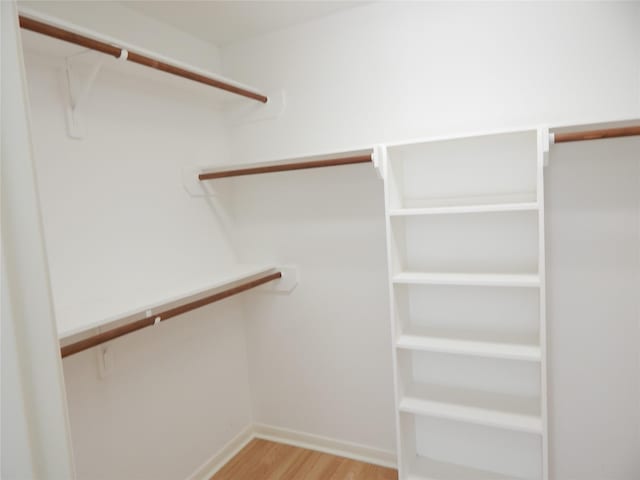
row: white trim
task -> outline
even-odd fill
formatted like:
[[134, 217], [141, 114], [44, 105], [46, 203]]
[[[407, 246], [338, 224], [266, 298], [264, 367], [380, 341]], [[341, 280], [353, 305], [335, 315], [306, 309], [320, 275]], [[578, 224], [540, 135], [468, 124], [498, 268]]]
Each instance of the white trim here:
[[389, 468], [397, 468], [396, 453], [391, 451], [382, 450], [358, 444], [278, 427], [261, 424], [254, 424], [254, 437], [317, 451]]
[[252, 439], [262, 439], [334, 455], [393, 469], [397, 469], [396, 453], [392, 451], [386, 451], [358, 444], [263, 424], [254, 424], [248, 426], [194, 471], [186, 480], [208, 480], [245, 447]]
[[0, 6], [0, 51], [2, 70], [2, 102], [0, 114], [6, 121], [1, 125], [0, 134], [2, 145], [2, 176], [0, 180], [3, 201], [12, 208], [3, 208], [1, 244], [2, 276], [2, 334], [10, 333], [11, 337], [2, 337], [2, 390], [12, 391], [9, 397], [11, 407], [22, 404], [20, 408], [12, 408], [9, 415], [2, 417], [2, 441], [16, 442], [9, 450], [7, 458], [3, 458], [2, 475], [14, 478], [44, 478], [72, 480], [76, 478], [73, 455], [73, 450], [62, 364], [56, 330], [49, 265], [43, 231], [43, 219], [36, 177], [30, 126], [30, 110], [22, 43], [15, 1], [1, 1]]
[[220, 450], [212, 456], [193, 472], [186, 480], [208, 480], [237, 454], [255, 437], [254, 433], [253, 426], [249, 425], [230, 441]]

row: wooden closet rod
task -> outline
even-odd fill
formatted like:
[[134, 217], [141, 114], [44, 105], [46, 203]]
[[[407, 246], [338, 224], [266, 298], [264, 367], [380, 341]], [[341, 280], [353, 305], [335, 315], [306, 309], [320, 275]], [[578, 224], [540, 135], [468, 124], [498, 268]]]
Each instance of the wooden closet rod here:
[[192, 302], [157, 313], [155, 313], [151, 316], [117, 327], [71, 344], [61, 347], [61, 355], [63, 358], [93, 347], [127, 334], [155, 324], [158, 317], [160, 322], [166, 320], [181, 314], [229, 297], [256, 287], [282, 277], [282, 272], [276, 272], [242, 284]]
[[256, 166], [210, 172], [206, 172], [198, 174], [198, 179], [202, 181], [206, 180], [229, 177], [268, 173], [326, 167], [372, 162], [371, 154], [365, 155], [361, 155], [330, 159], [284, 163], [274, 165]]
[[631, 127], [626, 127], [606, 129], [561, 133], [554, 133], [554, 143], [560, 143], [578, 141], [611, 138], [640, 135], [640, 126], [629, 126]]
[[118, 58], [122, 58], [135, 63], [159, 70], [197, 82], [204, 84], [264, 103], [268, 102], [268, 97], [228, 83], [202, 75], [198, 73], [148, 57], [102, 41], [94, 39], [21, 15], [19, 17], [20, 26], [25, 29], [107, 54]]

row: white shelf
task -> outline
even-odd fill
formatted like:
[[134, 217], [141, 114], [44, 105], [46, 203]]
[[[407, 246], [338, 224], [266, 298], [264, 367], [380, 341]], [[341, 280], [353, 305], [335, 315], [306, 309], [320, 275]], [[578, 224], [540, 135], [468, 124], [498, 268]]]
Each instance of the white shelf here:
[[403, 272], [393, 276], [392, 281], [396, 284], [416, 284], [439, 285], [480, 286], [528, 287], [539, 287], [540, 283], [538, 275], [530, 274], [486, 274], [464, 273], [432, 273], [410, 272]]
[[507, 412], [495, 411], [472, 407], [437, 402], [412, 398], [406, 398], [401, 401], [400, 406], [400, 410], [404, 412], [447, 419], [515, 431], [534, 434], [541, 434], [542, 430], [542, 424], [539, 417], [520, 415]]
[[530, 191], [502, 193], [471, 195], [461, 195], [445, 197], [438, 197], [434, 196], [424, 197], [415, 197], [403, 198], [402, 206], [396, 207], [399, 209], [424, 209], [456, 207], [464, 208], [469, 207], [488, 208], [512, 205], [531, 204], [537, 203], [537, 194], [535, 190]]
[[538, 202], [523, 202], [525, 203], [486, 204], [466, 205], [444, 206], [440, 206], [416, 208], [402, 208], [392, 209], [388, 212], [390, 216], [408, 216], [431, 215], [466, 214], [479, 213], [505, 212], [524, 211], [533, 211], [538, 210]]
[[538, 362], [541, 358], [541, 350], [538, 346], [532, 345], [467, 340], [447, 338], [430, 337], [404, 334], [399, 336], [396, 343], [396, 347], [402, 349], [454, 354], [511, 360], [530, 361]]
[[410, 472], [406, 480], [519, 480], [515, 477], [509, 476], [487, 471], [435, 460], [424, 457], [417, 457], [410, 467]]
[[539, 411], [539, 399], [492, 393], [466, 390], [436, 386], [420, 385], [410, 385], [405, 395], [400, 402], [399, 408], [401, 412], [470, 423], [514, 431], [535, 434], [542, 434], [542, 423]]
[[135, 291], [127, 298], [119, 298], [87, 299], [66, 307], [56, 307], [56, 314], [59, 339], [65, 339], [92, 329], [100, 327], [136, 316], [147, 311], [153, 311], [160, 308], [168, 308], [216, 293], [237, 283], [249, 280], [261, 275], [275, 271], [276, 265], [237, 265], [222, 272], [212, 272], [209, 279], [195, 281], [189, 288], [168, 292], [145, 292]]

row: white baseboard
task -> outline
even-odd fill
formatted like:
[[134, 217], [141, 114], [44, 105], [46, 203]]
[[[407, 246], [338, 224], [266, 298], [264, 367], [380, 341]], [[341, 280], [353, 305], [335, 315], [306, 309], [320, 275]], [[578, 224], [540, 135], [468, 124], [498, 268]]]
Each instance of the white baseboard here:
[[385, 467], [392, 468], [397, 468], [396, 452], [377, 449], [357, 444], [292, 430], [261, 424], [254, 424], [247, 427], [189, 476], [186, 480], [208, 480], [234, 456], [252, 440], [257, 438], [317, 451]]
[[397, 468], [397, 460], [395, 452], [376, 449], [358, 444], [338, 440], [321, 436], [286, 429], [262, 424], [253, 424], [254, 437], [322, 452], [330, 454], [390, 468]]
[[193, 473], [186, 480], [208, 480], [222, 467], [254, 438], [254, 433], [253, 426], [249, 425], [215, 454], [204, 463]]

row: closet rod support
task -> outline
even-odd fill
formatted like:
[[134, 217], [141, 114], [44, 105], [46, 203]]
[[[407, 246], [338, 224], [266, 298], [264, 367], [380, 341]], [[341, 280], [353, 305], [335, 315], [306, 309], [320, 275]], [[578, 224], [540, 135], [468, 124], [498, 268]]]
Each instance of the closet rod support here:
[[593, 130], [572, 132], [560, 133], [555, 133], [551, 138], [553, 144], [569, 142], [591, 140], [611, 138], [631, 136], [635, 136], [640, 135], [640, 126], [631, 126], [625, 127]]
[[267, 103], [268, 97], [241, 87], [174, 65], [98, 40], [46, 23], [25, 16], [20, 14], [19, 19], [21, 28], [98, 51], [124, 61], [129, 61], [210, 86], [263, 103]]
[[235, 295], [275, 280], [282, 278], [282, 273], [278, 271], [270, 274], [205, 297], [149, 316], [147, 311], [142, 313], [145, 317], [139, 320], [117, 327], [60, 348], [62, 358], [72, 355], [149, 326], [157, 325], [159, 321], [164, 321], [176, 316]]

